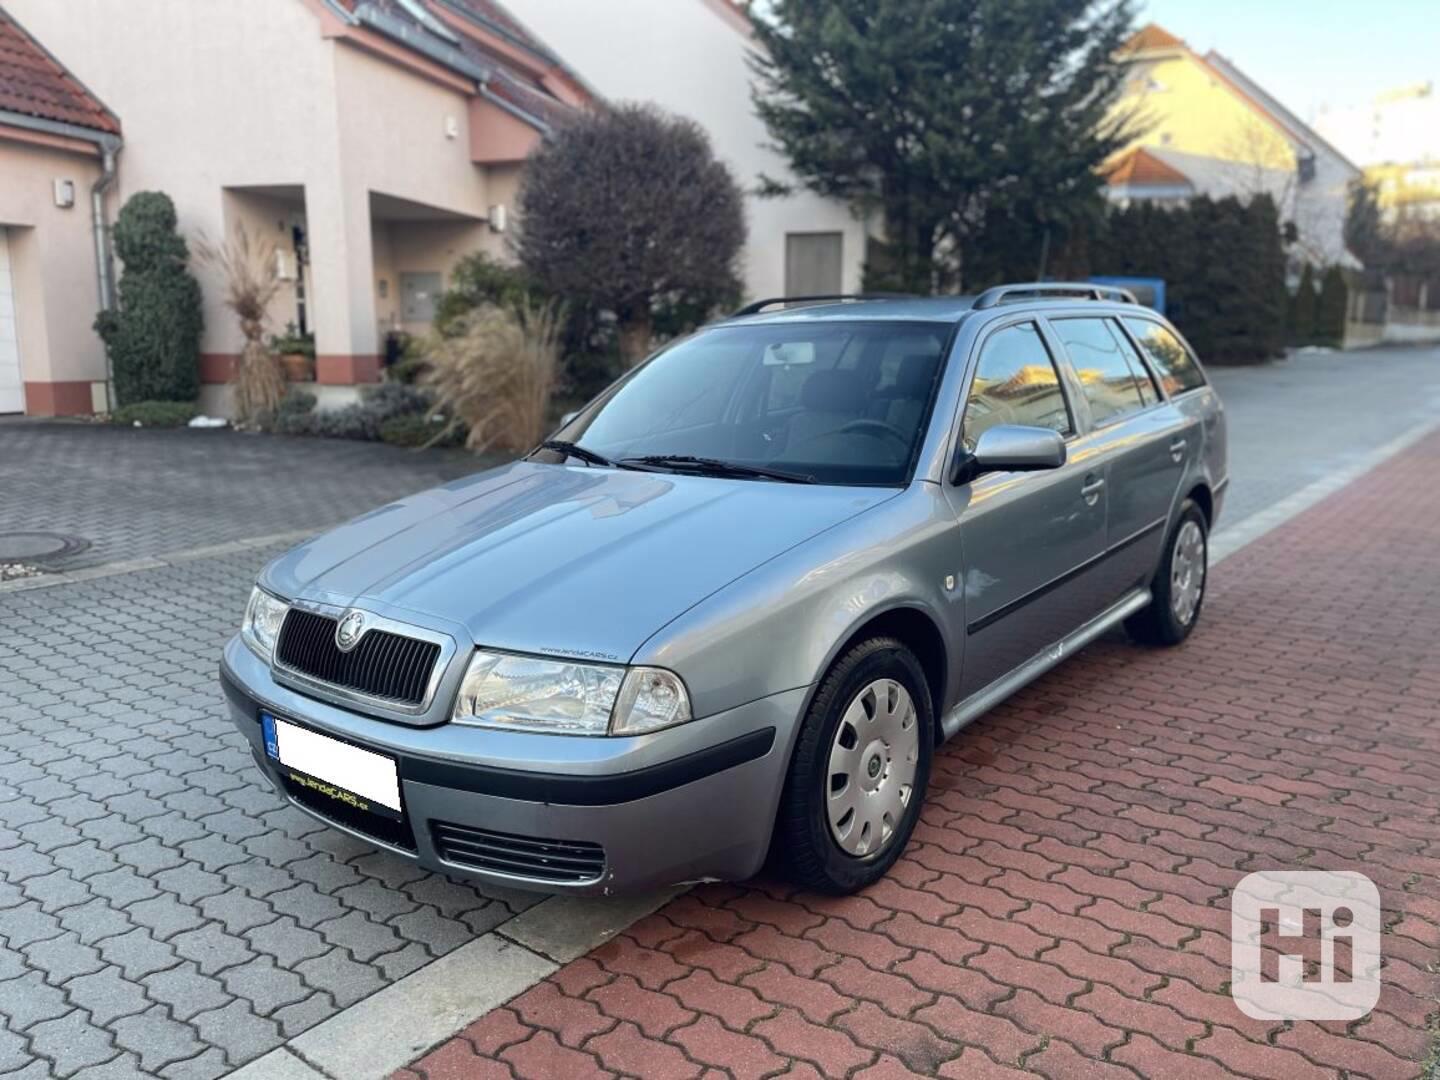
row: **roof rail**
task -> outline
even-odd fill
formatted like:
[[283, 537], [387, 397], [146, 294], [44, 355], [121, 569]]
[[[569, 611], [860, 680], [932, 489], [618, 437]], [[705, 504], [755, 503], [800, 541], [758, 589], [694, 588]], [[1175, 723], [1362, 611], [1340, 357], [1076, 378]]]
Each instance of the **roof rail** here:
[[1088, 283], [1037, 282], [1032, 283], [999, 285], [986, 290], [973, 302], [973, 309], [980, 310], [994, 307], [1014, 296], [1042, 297], [1046, 295], [1081, 298], [1097, 301], [1111, 299], [1132, 304], [1138, 304], [1136, 297], [1129, 290], [1113, 286]]
[[864, 294], [829, 294], [774, 297], [756, 301], [732, 313], [732, 318], [758, 314], [767, 308], [776, 305], [798, 304], [831, 301], [862, 301], [908, 299], [915, 299], [914, 294], [894, 293], [868, 293]]

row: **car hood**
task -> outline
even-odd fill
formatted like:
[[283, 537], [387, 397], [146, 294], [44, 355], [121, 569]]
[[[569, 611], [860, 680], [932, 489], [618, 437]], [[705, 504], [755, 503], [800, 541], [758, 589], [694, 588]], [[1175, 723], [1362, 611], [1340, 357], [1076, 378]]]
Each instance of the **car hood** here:
[[897, 490], [815, 486], [520, 462], [432, 489], [375, 510], [290, 551], [267, 567], [263, 582], [282, 596], [366, 607], [396, 618], [444, 622], [468, 631], [474, 643], [497, 648], [624, 661], [668, 621], [758, 565], [824, 530], [896, 496]]

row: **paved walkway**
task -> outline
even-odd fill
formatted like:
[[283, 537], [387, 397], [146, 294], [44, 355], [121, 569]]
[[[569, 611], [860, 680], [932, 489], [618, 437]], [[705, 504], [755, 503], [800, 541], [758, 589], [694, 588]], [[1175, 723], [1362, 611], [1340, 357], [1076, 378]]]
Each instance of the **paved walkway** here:
[[[1433, 436], [1234, 556], [1217, 571], [1201, 628], [1181, 650], [1155, 651], [1109, 642], [1092, 647], [969, 728], [937, 757], [929, 801], [911, 847], [888, 879], [855, 898], [826, 899], [771, 882], [698, 888], [479, 1020], [398, 1077], [770, 1076], [1142, 1077], [1417, 1077], [1431, 1048], [1440, 984], [1440, 489], [1440, 436]], [[1262, 1022], [1243, 1017], [1229, 996], [1229, 889], [1256, 869], [1360, 870], [1377, 882], [1385, 909], [1384, 985], [1378, 1008], [1356, 1023]]]

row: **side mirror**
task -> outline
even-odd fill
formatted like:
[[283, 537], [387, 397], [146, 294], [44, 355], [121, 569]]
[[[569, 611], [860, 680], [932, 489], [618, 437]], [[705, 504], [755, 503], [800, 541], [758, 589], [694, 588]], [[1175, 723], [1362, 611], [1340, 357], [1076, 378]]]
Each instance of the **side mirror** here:
[[997, 425], [982, 433], [973, 452], [958, 448], [951, 470], [951, 483], [959, 483], [985, 472], [998, 471], [1035, 471], [1053, 469], [1064, 465], [1067, 459], [1067, 450], [1063, 437], [1052, 429], [1018, 425]]

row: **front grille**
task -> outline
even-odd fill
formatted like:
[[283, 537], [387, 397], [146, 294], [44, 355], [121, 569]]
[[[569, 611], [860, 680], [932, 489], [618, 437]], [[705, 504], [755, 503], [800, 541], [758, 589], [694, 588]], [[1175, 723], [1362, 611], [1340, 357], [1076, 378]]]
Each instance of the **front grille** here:
[[469, 868], [553, 882], [582, 883], [598, 880], [603, 874], [605, 866], [604, 848], [592, 842], [534, 838], [483, 830], [442, 822], [432, 822], [432, 834], [437, 852], [443, 860]]
[[379, 630], [368, 630], [350, 652], [342, 652], [334, 642], [337, 619], [292, 607], [283, 624], [276, 647], [276, 656], [280, 665], [316, 680], [406, 706], [421, 706], [435, 664], [442, 650], [438, 644]]

